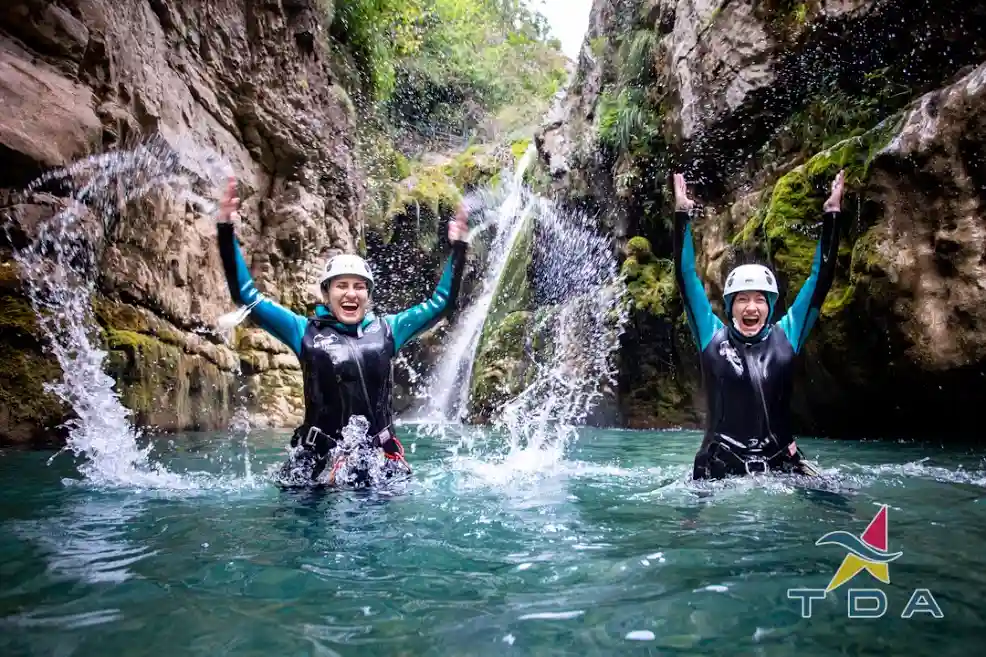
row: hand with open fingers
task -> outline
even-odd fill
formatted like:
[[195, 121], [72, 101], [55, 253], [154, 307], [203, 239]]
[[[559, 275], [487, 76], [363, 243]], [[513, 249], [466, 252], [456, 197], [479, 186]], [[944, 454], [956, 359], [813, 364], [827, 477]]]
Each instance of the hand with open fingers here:
[[679, 212], [689, 212], [694, 208], [695, 202], [688, 197], [686, 183], [684, 176], [677, 172], [674, 176], [675, 210]]
[[841, 202], [844, 191], [844, 170], [840, 170], [833, 182], [831, 188], [831, 193], [824, 205], [824, 212], [841, 212]]
[[231, 176], [229, 179], [226, 190], [221, 201], [217, 219], [217, 223], [229, 223], [239, 219], [239, 212], [240, 200], [236, 195], [236, 183], [235, 178]]
[[457, 209], [454, 217], [449, 221], [448, 230], [448, 238], [451, 244], [457, 241], [465, 241], [468, 233], [467, 214], [464, 204], [460, 204]]

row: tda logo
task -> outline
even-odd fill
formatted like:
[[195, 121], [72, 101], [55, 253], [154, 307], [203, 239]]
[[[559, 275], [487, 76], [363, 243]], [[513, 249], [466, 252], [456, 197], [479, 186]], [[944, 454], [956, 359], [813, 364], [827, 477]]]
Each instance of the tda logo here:
[[[904, 553], [888, 551], [888, 536], [887, 505], [881, 505], [880, 509], [860, 537], [845, 531], [829, 532], [816, 541], [816, 545], [838, 545], [849, 552], [825, 589], [788, 589], [787, 598], [800, 600], [802, 617], [810, 618], [812, 614], [812, 601], [821, 599], [852, 579], [864, 569], [885, 585], [890, 583], [889, 564]], [[848, 593], [848, 617], [853, 618], [880, 618], [886, 614], [888, 606], [886, 594], [880, 589], [874, 588], [861, 589], [849, 588]], [[940, 619], [943, 614], [930, 590], [920, 588], [914, 590], [901, 615], [905, 620], [917, 613], [926, 613]]]

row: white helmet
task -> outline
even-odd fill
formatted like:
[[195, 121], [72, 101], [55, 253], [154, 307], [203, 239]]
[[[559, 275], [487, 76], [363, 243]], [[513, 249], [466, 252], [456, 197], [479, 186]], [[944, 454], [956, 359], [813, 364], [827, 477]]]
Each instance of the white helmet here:
[[736, 293], [744, 291], [757, 291], [765, 293], [774, 298], [778, 296], [778, 289], [774, 275], [767, 267], [755, 264], [747, 264], [736, 267], [732, 270], [727, 278], [724, 291], [724, 297], [727, 298]]
[[322, 274], [320, 277], [319, 284], [321, 288], [329, 281], [337, 276], [350, 275], [361, 277], [366, 280], [371, 290], [373, 285], [373, 276], [365, 260], [359, 256], [352, 254], [342, 254], [331, 257], [326, 263]]

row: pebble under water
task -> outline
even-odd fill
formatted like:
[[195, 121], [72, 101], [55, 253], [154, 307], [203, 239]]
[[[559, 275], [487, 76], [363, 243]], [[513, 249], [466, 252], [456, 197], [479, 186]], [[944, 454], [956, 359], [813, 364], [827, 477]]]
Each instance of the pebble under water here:
[[[986, 470], [982, 453], [910, 444], [805, 440], [802, 446], [832, 479], [822, 490], [805, 490], [794, 480], [750, 480], [698, 485], [687, 480], [698, 433], [582, 430], [563, 461], [526, 471], [475, 452], [460, 455], [405, 426], [402, 437], [415, 471], [413, 480], [390, 492], [281, 492], [263, 474], [283, 457], [284, 434], [253, 434], [245, 462], [242, 443], [219, 434], [188, 434], [156, 439], [155, 456], [173, 472], [198, 472], [201, 485], [180, 490], [94, 486], [79, 479], [72, 455], [0, 451], [0, 555], [0, 655], [122, 655], [132, 656], [457, 655], [973, 655], [986, 629]], [[788, 588], [825, 588], [847, 553], [839, 547], [814, 545], [823, 534], [837, 529], [860, 535], [883, 504], [888, 505], [889, 550], [904, 553], [889, 565], [890, 585], [864, 572], [814, 605], [812, 618], [802, 618], [799, 601], [787, 598]], [[848, 588], [881, 588], [889, 606], [883, 618], [848, 619]], [[945, 616], [939, 620], [923, 613], [904, 620], [901, 614], [914, 588], [929, 589]]]

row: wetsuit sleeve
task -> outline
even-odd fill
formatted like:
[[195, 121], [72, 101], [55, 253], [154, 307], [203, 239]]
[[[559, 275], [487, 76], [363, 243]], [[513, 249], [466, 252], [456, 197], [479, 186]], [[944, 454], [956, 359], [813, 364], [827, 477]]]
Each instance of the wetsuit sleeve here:
[[252, 316], [259, 326], [288, 346], [296, 355], [300, 355], [302, 339], [307, 323], [305, 318], [268, 299], [257, 290], [242, 255], [237, 238], [235, 236], [232, 223], [220, 222], [218, 226], [218, 239], [220, 253], [229, 289], [234, 303], [243, 306], [253, 305]]
[[452, 253], [446, 262], [441, 278], [431, 298], [419, 304], [398, 313], [384, 317], [391, 328], [397, 350], [436, 324], [442, 317], [452, 314], [456, 308], [463, 267], [465, 260], [466, 242], [456, 241], [453, 245]]
[[826, 212], [823, 216], [822, 233], [815, 252], [810, 273], [791, 307], [778, 323], [787, 337], [795, 353], [799, 352], [816, 320], [826, 296], [833, 282], [839, 243], [839, 228], [841, 212]]
[[688, 320], [693, 336], [701, 352], [706, 348], [714, 335], [723, 325], [722, 321], [715, 315], [706, 295], [704, 288], [695, 268], [695, 255], [689, 215], [687, 212], [676, 212], [673, 243], [675, 276], [678, 288], [683, 300]]

